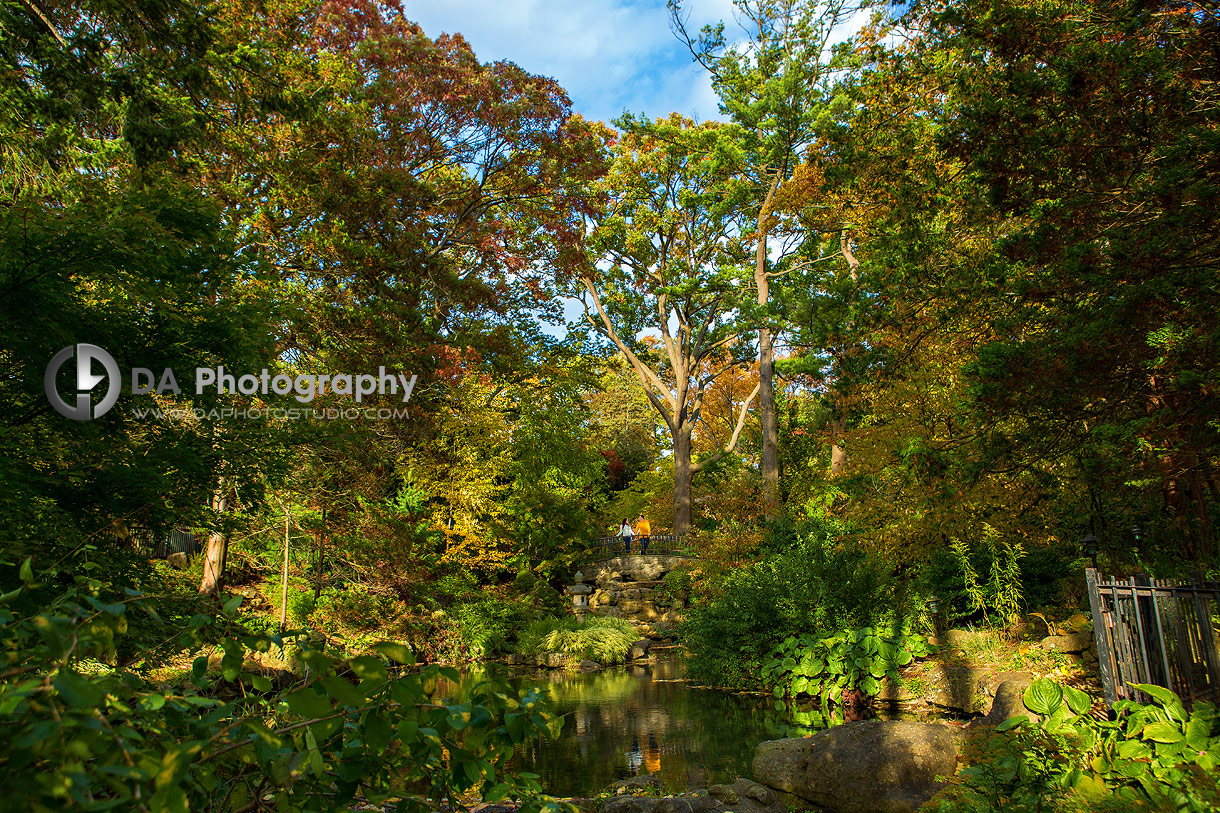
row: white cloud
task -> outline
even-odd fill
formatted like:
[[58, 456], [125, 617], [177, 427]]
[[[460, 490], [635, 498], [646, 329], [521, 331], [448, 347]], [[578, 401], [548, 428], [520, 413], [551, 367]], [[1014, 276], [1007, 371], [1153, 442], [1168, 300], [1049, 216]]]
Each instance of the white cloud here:
[[[603, 0], [580, 3], [562, 0], [404, 0], [406, 15], [420, 24], [428, 34], [462, 33], [481, 60], [510, 60], [535, 73], [555, 78], [572, 96], [575, 108], [586, 117], [608, 121], [626, 111], [657, 117], [674, 110], [704, 120], [718, 116], [707, 76], [691, 62], [689, 52], [670, 30], [668, 12], [663, 0]], [[731, 0], [697, 0], [692, 6], [691, 22], [693, 29], [731, 11]]]

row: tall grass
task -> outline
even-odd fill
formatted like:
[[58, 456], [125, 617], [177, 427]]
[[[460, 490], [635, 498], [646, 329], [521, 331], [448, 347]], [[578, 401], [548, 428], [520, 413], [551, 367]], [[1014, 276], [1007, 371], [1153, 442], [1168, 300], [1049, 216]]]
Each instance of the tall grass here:
[[639, 635], [632, 624], [624, 619], [599, 616], [587, 616], [582, 624], [573, 615], [559, 619], [543, 619], [530, 623], [519, 636], [519, 644], [522, 654], [535, 655], [547, 652], [561, 652], [574, 659], [590, 659], [606, 665], [624, 663], [634, 641], [639, 640]]

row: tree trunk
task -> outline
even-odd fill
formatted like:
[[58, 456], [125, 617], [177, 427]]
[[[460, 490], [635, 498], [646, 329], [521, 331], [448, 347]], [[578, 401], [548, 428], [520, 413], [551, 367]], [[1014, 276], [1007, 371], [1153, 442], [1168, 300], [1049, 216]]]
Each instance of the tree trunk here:
[[774, 387], [774, 360], [771, 330], [762, 328], [759, 335], [759, 359], [760, 393], [759, 404], [762, 442], [761, 472], [763, 480], [764, 515], [768, 519], [775, 519], [779, 510], [779, 482], [778, 431]]
[[831, 432], [831, 451], [830, 474], [835, 476], [843, 473], [847, 467], [848, 457], [845, 450], [841, 444], [841, 440], [846, 428], [846, 420], [841, 416], [836, 416], [831, 422], [830, 426]]
[[691, 459], [692, 446], [691, 439], [692, 427], [688, 424], [678, 425], [674, 438], [674, 535], [682, 535], [688, 533], [691, 527], [692, 511], [692, 498], [691, 493], [694, 470]]
[[[779, 493], [778, 431], [774, 389], [774, 362], [773, 337], [770, 328], [764, 326], [759, 329], [759, 410], [762, 438], [761, 469], [763, 484], [764, 516], [768, 519], [777, 518], [779, 511]], [[775, 175], [759, 213], [754, 276], [757, 289], [757, 301], [760, 306], [766, 306], [769, 298], [769, 281], [767, 273], [768, 220], [775, 193], [779, 184], [779, 175]]]
[[283, 633], [286, 628], [286, 622], [288, 595], [289, 544], [290, 540], [290, 518], [287, 506], [285, 504], [285, 534], [281, 589], [281, 601], [279, 631]]
[[[203, 574], [198, 592], [201, 595], [216, 595], [221, 589], [227, 551], [228, 539], [227, 530], [219, 529], [210, 533], [205, 550]], [[226, 485], [222, 482], [213, 496], [212, 503], [213, 510], [218, 516], [226, 513], [228, 501]]]
[[319, 601], [322, 590], [323, 582], [323, 574], [325, 543], [327, 534], [326, 517], [326, 507], [323, 506], [321, 522], [322, 526], [318, 533], [318, 555], [315, 576], [315, 583], [314, 598], [315, 604]]

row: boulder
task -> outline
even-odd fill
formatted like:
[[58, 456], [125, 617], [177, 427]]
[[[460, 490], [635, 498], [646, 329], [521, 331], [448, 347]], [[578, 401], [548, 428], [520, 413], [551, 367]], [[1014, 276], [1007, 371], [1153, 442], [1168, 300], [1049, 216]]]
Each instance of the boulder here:
[[731, 785], [714, 785], [707, 789], [672, 797], [657, 797], [626, 795], [618, 795], [605, 801], [601, 808], [602, 813], [785, 813], [786, 808], [771, 790], [749, 779], [739, 779]]
[[592, 660], [586, 659], [579, 662], [579, 670], [586, 672], [596, 671], [602, 668], [601, 664]]
[[514, 666], [519, 666], [525, 664], [526, 659], [524, 655], [516, 653], [513, 653], [506, 656], [505, 660], [507, 665]]
[[1014, 716], [1025, 716], [1035, 723], [1039, 720], [1039, 716], [1025, 707], [1023, 699], [1023, 694], [1032, 681], [1032, 677], [1027, 679], [1010, 680], [1000, 683], [995, 692], [995, 696], [988, 714], [977, 722], [981, 725], [995, 726]]
[[756, 748], [752, 766], [755, 779], [768, 787], [789, 793], [827, 810], [839, 813], [910, 813], [934, 795], [945, 783], [936, 779], [953, 776], [965, 732], [961, 727], [905, 721], [870, 720], [843, 724], [802, 738], [763, 742]]
[[942, 707], [970, 713], [983, 713], [989, 706], [989, 696], [985, 686], [990, 675], [989, 670], [973, 667], [945, 667], [940, 675], [933, 676], [933, 688], [927, 697], [931, 702]]
[[874, 699], [881, 702], [902, 703], [917, 700], [919, 695], [911, 689], [909, 683], [899, 683], [887, 678], [882, 683], [880, 690]]
[[173, 552], [167, 557], [167, 561], [170, 566], [179, 570], [185, 570], [188, 566], [188, 557], [186, 553], [180, 552]]
[[1055, 651], [1065, 653], [1077, 653], [1085, 651], [1093, 645], [1094, 637], [1090, 631], [1047, 637], [1042, 640], [1041, 645], [1042, 649], [1049, 651]]
[[647, 638], [641, 638], [634, 643], [631, 647], [629, 655], [629, 660], [638, 660], [647, 657], [648, 651], [651, 645], [651, 640]]
[[606, 790], [616, 795], [624, 795], [639, 790], [647, 790], [651, 789], [664, 790], [665, 784], [661, 778], [651, 774], [641, 774], [614, 782], [607, 786]]
[[945, 632], [943, 639], [944, 645], [954, 649], [966, 649], [973, 645], [985, 645], [990, 642], [990, 632], [978, 630], [968, 630], [952, 629]]
[[536, 665], [549, 668], [561, 668], [566, 665], [568, 656], [564, 653], [556, 652], [547, 652], [538, 655], [536, 658]]

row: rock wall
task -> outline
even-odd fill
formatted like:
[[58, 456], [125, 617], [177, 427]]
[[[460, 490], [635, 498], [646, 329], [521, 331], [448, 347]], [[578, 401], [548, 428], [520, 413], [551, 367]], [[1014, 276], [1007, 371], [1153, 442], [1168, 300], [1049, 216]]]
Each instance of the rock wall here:
[[687, 557], [664, 555], [625, 555], [601, 561], [595, 564], [593, 571], [596, 587], [589, 598], [589, 610], [594, 614], [619, 617], [635, 622], [643, 634], [651, 638], [669, 637], [682, 618], [681, 612], [686, 605], [687, 595], [681, 592], [675, 594], [664, 588], [664, 574], [683, 566], [689, 566], [693, 560]]

